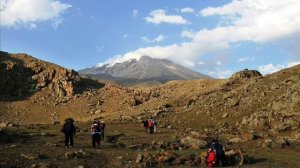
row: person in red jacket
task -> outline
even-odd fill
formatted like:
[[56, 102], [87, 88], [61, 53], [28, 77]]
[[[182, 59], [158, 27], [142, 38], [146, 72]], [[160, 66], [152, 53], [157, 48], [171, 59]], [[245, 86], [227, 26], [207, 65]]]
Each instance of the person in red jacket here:
[[209, 147], [208, 154], [207, 163], [209, 168], [213, 168], [216, 161], [216, 155], [214, 151], [210, 148]]

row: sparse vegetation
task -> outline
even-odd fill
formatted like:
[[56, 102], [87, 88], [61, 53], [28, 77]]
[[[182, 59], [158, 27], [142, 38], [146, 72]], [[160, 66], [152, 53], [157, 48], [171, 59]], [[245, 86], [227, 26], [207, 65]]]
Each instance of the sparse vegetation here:
[[[244, 156], [245, 167], [299, 167], [300, 147], [300, 93], [300, 65], [263, 77], [255, 71], [246, 70], [239, 72], [229, 79], [219, 80], [215, 79], [203, 80], [171, 81], [164, 84], [152, 87], [123, 87], [112, 83], [100, 82], [96, 80], [83, 78], [75, 75], [76, 80], [84, 82], [74, 86], [74, 94], [65, 94], [60, 96], [51, 90], [51, 81], [34, 93], [26, 94], [11, 94], [22, 87], [22, 93], [27, 93], [26, 87], [16, 85], [12, 92], [2, 92], [8, 83], [1, 81], [0, 110], [0, 167], [140, 167], [154, 165], [158, 167], [174, 166], [192, 167], [198, 164], [203, 165], [197, 159], [201, 152], [205, 152], [212, 139], [218, 137], [227, 149], [226, 151], [241, 149], [242, 153], [238, 156]], [[103, 120], [107, 123], [106, 140], [100, 150], [92, 149], [91, 144], [91, 136], [89, 132], [89, 126], [94, 119]], [[0, 78], [4, 79], [9, 59], [21, 61], [18, 65], [34, 64], [37, 60], [41, 69], [61, 68], [30, 57], [23, 57], [19, 55], [5, 55], [5, 60], [1, 52]], [[63, 137], [60, 131], [64, 120], [69, 117], [73, 117], [78, 132], [75, 138], [75, 147], [71, 149], [63, 148]], [[141, 120], [150, 116], [156, 118], [159, 128], [156, 134], [150, 135], [143, 130]], [[32, 71], [38, 74], [28, 74], [36, 75], [45, 71]], [[73, 81], [72, 77], [67, 79]]]

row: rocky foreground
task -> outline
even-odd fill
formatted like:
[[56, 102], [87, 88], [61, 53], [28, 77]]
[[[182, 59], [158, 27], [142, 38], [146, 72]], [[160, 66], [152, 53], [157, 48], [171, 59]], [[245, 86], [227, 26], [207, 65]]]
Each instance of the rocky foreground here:
[[[59, 163], [55, 166], [55, 161], [63, 159], [72, 160], [72, 167], [80, 166], [77, 162], [86, 167], [97, 166], [95, 159], [92, 165], [85, 162], [92, 155], [103, 156], [103, 167], [111, 167], [184, 166], [193, 166], [203, 164], [201, 152], [205, 151], [213, 138], [218, 138], [227, 149], [228, 155], [237, 156], [238, 160], [232, 160], [232, 165], [246, 164], [251, 167], [300, 167], [299, 156], [300, 145], [300, 65], [265, 76], [254, 70], [245, 70], [235, 73], [231, 78], [222, 80], [212, 79], [204, 80], [172, 81], [158, 86], [145, 88], [141, 87], [129, 88], [106, 82], [83, 78], [75, 72], [50, 63], [45, 62], [24, 54], [9, 54], [1, 51], [0, 64], [0, 132], [1, 136], [0, 140], [1, 150], [12, 155], [21, 150], [24, 154], [19, 156], [21, 161], [16, 165], [25, 163], [29, 166], [41, 167], [40, 163], [46, 163], [50, 166], [62, 167]], [[73, 117], [79, 126], [79, 140], [81, 145], [69, 154], [61, 148], [61, 138], [58, 130], [66, 117]], [[111, 127], [107, 142], [104, 146], [103, 153], [89, 149], [89, 142], [88, 123], [95, 119], [105, 120]], [[150, 116], [156, 118], [161, 132], [151, 137], [143, 131], [140, 125], [141, 120]], [[51, 151], [57, 150], [61, 152], [52, 157], [46, 150], [38, 155], [37, 151], [48, 143], [53, 145], [47, 147]], [[2, 157], [1, 165], [11, 165], [12, 161], [9, 157]], [[109, 162], [113, 160], [119, 160], [118, 164], [114, 165]], [[25, 139], [24, 142], [15, 140], [15, 135], [19, 139]], [[31, 161], [31, 154], [37, 157]], [[49, 159], [43, 160], [43, 154]], [[44, 131], [45, 135], [37, 134]], [[54, 140], [49, 140], [53, 134]], [[43, 142], [36, 145], [35, 142]], [[32, 151], [28, 148], [37, 149]]]

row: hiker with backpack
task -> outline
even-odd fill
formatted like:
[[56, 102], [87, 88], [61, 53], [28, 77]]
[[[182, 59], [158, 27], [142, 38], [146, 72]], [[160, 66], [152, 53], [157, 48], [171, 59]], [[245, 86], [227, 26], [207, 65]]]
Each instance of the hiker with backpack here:
[[99, 123], [99, 126], [101, 131], [100, 140], [103, 141], [104, 141], [105, 137], [104, 139], [105, 131], [105, 129], [106, 125], [103, 120]]
[[65, 148], [72, 148], [73, 146], [73, 135], [77, 134], [76, 133], [76, 130], [74, 124], [73, 125], [74, 121], [72, 118], [67, 118], [65, 121], [65, 122], [61, 131], [64, 133], [65, 137]]
[[148, 122], [148, 127], [150, 131], [150, 134], [153, 134], [154, 132], [154, 123], [152, 119], [149, 119]]
[[216, 155], [216, 164], [220, 166], [224, 166], [226, 161], [226, 157], [222, 144], [215, 139], [213, 139], [211, 144], [210, 147], [215, 153]]
[[100, 148], [101, 131], [99, 124], [99, 122], [95, 121], [94, 122], [91, 126], [92, 141], [92, 145], [95, 149], [96, 147]]

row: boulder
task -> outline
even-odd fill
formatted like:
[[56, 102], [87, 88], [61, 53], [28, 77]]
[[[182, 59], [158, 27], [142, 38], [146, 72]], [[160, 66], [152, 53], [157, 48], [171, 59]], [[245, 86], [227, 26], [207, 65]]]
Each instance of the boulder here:
[[262, 142], [262, 147], [267, 148], [268, 148], [272, 147], [273, 141], [272, 139], [265, 139], [263, 143]]
[[241, 134], [241, 138], [244, 140], [248, 141], [253, 140], [257, 138], [257, 135], [254, 134], [250, 132], [244, 131], [246, 132], [242, 132]]
[[206, 148], [208, 144], [205, 140], [197, 139], [190, 136], [188, 136], [186, 137], [181, 139], [180, 142], [183, 145], [188, 147], [192, 149], [199, 149]]
[[247, 155], [245, 155], [245, 153], [240, 149], [232, 149], [234, 150], [226, 151], [225, 150], [226, 160], [227, 164], [232, 166], [236, 165], [234, 166], [238, 166], [240, 167], [244, 165], [248, 159]]
[[246, 140], [241, 139], [240, 137], [236, 137], [236, 138], [229, 139], [228, 143], [233, 144], [244, 142]]
[[206, 152], [200, 152], [199, 155], [200, 160], [201, 164], [206, 164], [206, 159], [208, 155], [208, 153]]
[[136, 163], [142, 163], [142, 162], [144, 158], [144, 156], [142, 154], [138, 154], [137, 158], [136, 159]]

